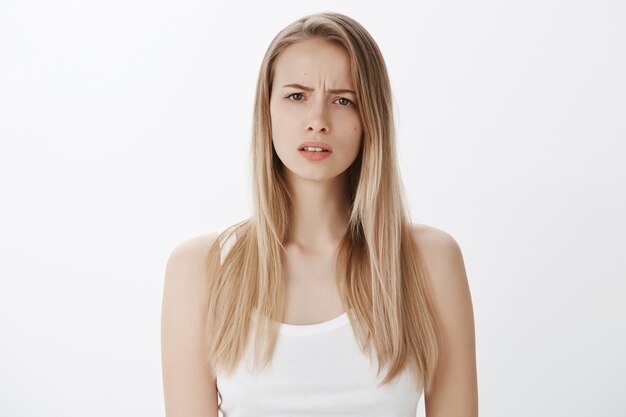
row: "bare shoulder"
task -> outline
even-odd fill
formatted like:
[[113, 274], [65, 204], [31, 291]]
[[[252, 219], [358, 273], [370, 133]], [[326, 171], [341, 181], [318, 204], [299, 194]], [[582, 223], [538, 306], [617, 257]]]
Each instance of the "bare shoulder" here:
[[203, 256], [209, 249], [213, 243], [217, 239], [218, 233], [216, 232], [211, 232], [192, 237], [185, 240], [176, 245], [170, 254], [168, 262], [184, 260], [186, 261], [193, 260], [199, 256]]
[[421, 224], [413, 224], [413, 236], [425, 264], [432, 287], [437, 319], [441, 330], [439, 362], [433, 387], [425, 396], [426, 412], [427, 417], [435, 416], [452, 415], [473, 417], [478, 415], [477, 371], [476, 369], [474, 319], [472, 301], [462, 253], [458, 243], [449, 233], [437, 228]]
[[421, 248], [419, 249], [439, 251], [449, 249], [456, 249], [460, 250], [458, 243], [449, 233], [441, 229], [431, 226], [417, 223], [413, 223], [412, 226], [413, 237]]
[[466, 281], [466, 276], [463, 257], [461, 249], [456, 239], [447, 232], [441, 229], [428, 225], [413, 223], [412, 232], [414, 239], [428, 269], [432, 272], [454, 272], [441, 274], [431, 277], [440, 280], [456, 280], [459, 285], [461, 283], [457, 281]]
[[205, 261], [207, 252], [217, 237], [218, 233], [207, 233], [186, 240], [180, 243], [172, 250], [167, 261], [164, 284], [161, 321], [161, 347], [163, 380], [166, 416], [198, 415], [217, 416], [217, 398], [216, 381], [212, 370], [206, 360], [206, 345], [204, 337], [207, 310], [205, 302], [206, 298], [204, 280], [207, 271]]
[[206, 277], [206, 265], [205, 260], [210, 247], [217, 238], [218, 233], [212, 232], [193, 237], [179, 243], [175, 246], [169, 255], [166, 266], [165, 275], [165, 296], [175, 292], [178, 297], [188, 297], [199, 294]]
[[461, 299], [469, 299], [468, 281], [461, 249], [458, 243], [447, 231], [431, 226], [414, 223], [412, 231], [418, 250], [428, 271], [429, 278], [434, 291], [435, 301], [440, 304], [449, 299], [454, 294]]

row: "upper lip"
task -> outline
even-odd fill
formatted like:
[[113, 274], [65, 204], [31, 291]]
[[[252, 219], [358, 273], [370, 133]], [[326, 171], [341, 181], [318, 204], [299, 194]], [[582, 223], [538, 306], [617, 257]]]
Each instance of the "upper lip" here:
[[328, 151], [332, 152], [332, 148], [327, 143], [319, 141], [308, 141], [301, 143], [298, 148], [298, 150], [301, 150], [306, 147], [318, 147]]

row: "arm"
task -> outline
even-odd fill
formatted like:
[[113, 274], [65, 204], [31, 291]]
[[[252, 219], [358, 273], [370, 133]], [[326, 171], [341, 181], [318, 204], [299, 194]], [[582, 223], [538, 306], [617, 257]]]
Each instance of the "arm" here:
[[217, 235], [209, 234], [190, 239], [176, 247], [170, 255], [166, 267], [162, 306], [161, 327], [161, 346], [163, 381], [166, 417], [218, 417], [218, 407], [216, 381], [210, 368], [206, 362], [204, 335], [206, 315], [206, 309], [203, 302], [205, 298], [201, 293], [202, 282], [206, 275], [204, 268], [204, 258], [209, 247]]
[[416, 237], [430, 276], [438, 321], [440, 325], [441, 335], [439, 352], [440, 356], [435, 378], [431, 391], [425, 394], [425, 409], [427, 417], [478, 417], [478, 402], [474, 323], [472, 302], [462, 254], [458, 244], [450, 235], [441, 230], [419, 224], [416, 229]]

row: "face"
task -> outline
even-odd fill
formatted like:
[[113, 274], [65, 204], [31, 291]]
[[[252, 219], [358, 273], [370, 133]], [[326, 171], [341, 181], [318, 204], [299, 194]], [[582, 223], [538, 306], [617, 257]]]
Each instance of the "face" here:
[[[281, 52], [275, 64], [270, 107], [272, 130], [272, 139], [275, 151], [285, 167], [288, 178], [298, 177], [302, 179], [317, 181], [332, 180], [342, 175], [357, 157], [362, 142], [362, 127], [356, 100], [355, 91], [350, 72], [350, 61], [347, 53], [342, 47], [320, 39], [309, 39], [291, 45]], [[328, 148], [328, 152], [314, 153], [300, 150], [308, 141], [324, 143], [312, 146], [319, 148]]]

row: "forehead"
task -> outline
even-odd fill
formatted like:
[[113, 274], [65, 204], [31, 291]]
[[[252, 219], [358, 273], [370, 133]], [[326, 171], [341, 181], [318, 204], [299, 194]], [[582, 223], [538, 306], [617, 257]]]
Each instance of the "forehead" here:
[[327, 88], [352, 88], [351, 69], [349, 55], [343, 47], [322, 39], [308, 39], [291, 45], [280, 53], [275, 63], [274, 72], [274, 82], [280, 83], [300, 83], [306, 85], [322, 82], [329, 84]]

